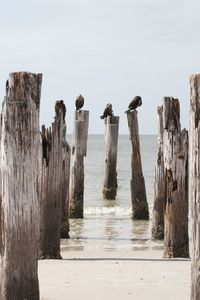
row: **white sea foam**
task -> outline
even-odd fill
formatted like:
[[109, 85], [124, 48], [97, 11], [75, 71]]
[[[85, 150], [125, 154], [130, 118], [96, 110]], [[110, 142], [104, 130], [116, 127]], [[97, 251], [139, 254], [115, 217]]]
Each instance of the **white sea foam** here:
[[86, 207], [84, 210], [84, 214], [85, 216], [90, 215], [95, 215], [97, 216], [104, 215], [123, 216], [130, 216], [131, 214], [131, 208], [129, 207], [124, 207], [116, 206], [114, 207]]

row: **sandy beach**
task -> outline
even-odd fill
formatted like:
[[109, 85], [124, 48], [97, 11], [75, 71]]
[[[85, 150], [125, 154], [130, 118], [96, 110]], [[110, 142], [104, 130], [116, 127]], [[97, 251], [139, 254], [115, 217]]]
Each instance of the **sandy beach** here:
[[123, 250], [111, 251], [91, 251], [62, 251], [63, 260], [45, 260], [39, 261], [40, 294], [41, 300], [62, 300], [66, 299], [73, 300], [83, 299], [92, 300], [112, 299], [119, 300], [133, 299], [150, 300], [188, 300], [190, 297], [190, 260], [186, 259], [169, 259], [171, 260], [162, 259], [162, 250], [137, 251]]

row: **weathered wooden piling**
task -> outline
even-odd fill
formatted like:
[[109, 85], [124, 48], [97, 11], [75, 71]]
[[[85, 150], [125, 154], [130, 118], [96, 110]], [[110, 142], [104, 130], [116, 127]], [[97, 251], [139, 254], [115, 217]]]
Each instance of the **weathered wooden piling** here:
[[115, 199], [117, 192], [117, 173], [116, 169], [117, 163], [117, 156], [118, 140], [119, 118], [118, 116], [108, 116], [105, 120], [105, 171], [104, 182], [103, 195], [105, 199]]
[[137, 111], [132, 111], [127, 113], [128, 124], [130, 136], [130, 138], [132, 146], [132, 173], [131, 186], [132, 208], [132, 218], [136, 220], [148, 220], [149, 218], [149, 213], [147, 200], [146, 196], [146, 192], [145, 183], [142, 170], [142, 166], [140, 152], [140, 146], [139, 133], [138, 126]]
[[[68, 216], [69, 198], [69, 189], [70, 169], [70, 164], [71, 150], [67, 141], [63, 141], [63, 155], [62, 174], [62, 214], [61, 233], [61, 238], [69, 238], [69, 220]], [[64, 132], [64, 136], [66, 135]]]
[[157, 159], [155, 167], [155, 171], [154, 192], [154, 201], [152, 217], [152, 239], [164, 240], [164, 218], [165, 196], [165, 189], [164, 168], [163, 147], [163, 106], [159, 106], [157, 111], [158, 115], [158, 148]]
[[39, 112], [42, 75], [24, 72], [10, 73], [6, 86], [6, 95], [4, 99], [1, 117], [0, 140], [1, 138], [0, 151], [0, 251], [1, 257], [0, 280], [0, 299], [3, 300], [29, 299], [34, 300], [39, 300], [39, 288], [37, 270], [38, 247], [39, 241], [39, 203], [37, 190], [38, 186], [37, 178], [38, 174], [40, 141], [39, 124]]
[[74, 127], [72, 144], [71, 163], [70, 187], [69, 202], [69, 218], [83, 218], [84, 194], [84, 157], [86, 156], [87, 144], [88, 133], [89, 115], [89, 111], [83, 110], [75, 111], [74, 120]]
[[59, 259], [61, 258], [60, 249], [60, 242], [62, 223], [64, 217], [65, 219], [65, 224], [63, 224], [66, 237], [68, 237], [68, 226], [67, 211], [62, 212], [62, 210], [66, 204], [68, 189], [69, 189], [68, 184], [69, 181], [67, 177], [69, 174], [68, 167], [69, 169], [69, 149], [66, 142], [66, 126], [65, 121], [63, 118], [63, 110], [56, 114], [55, 119], [50, 128], [47, 130], [43, 124], [41, 133], [42, 137], [43, 154], [41, 171], [40, 188], [41, 214], [41, 252], [40, 254], [41, 258], [50, 258]]
[[191, 250], [191, 260], [192, 264], [191, 273], [191, 300], [200, 300], [200, 216], [200, 204], [199, 206], [200, 198], [200, 163], [199, 165], [200, 159], [200, 72], [199, 74], [195, 74], [190, 77], [190, 117], [189, 121], [190, 125], [189, 130], [189, 193], [191, 212], [191, 229], [192, 233]]
[[189, 257], [188, 219], [188, 133], [185, 129], [181, 131], [180, 118], [180, 107], [178, 99], [175, 99], [171, 97], [165, 97], [163, 105], [163, 120], [164, 130], [163, 135], [164, 157], [164, 165], [166, 185], [165, 212], [165, 217], [164, 224], [165, 222], [164, 243], [164, 257]]

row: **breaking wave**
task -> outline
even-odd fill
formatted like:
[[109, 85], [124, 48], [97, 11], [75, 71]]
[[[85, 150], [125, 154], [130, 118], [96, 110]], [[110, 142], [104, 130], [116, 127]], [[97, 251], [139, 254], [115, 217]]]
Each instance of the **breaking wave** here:
[[121, 207], [117, 206], [115, 207], [86, 207], [84, 210], [84, 215], [87, 216], [97, 216], [104, 215], [121, 216], [130, 216], [131, 214], [131, 208], [129, 207]]

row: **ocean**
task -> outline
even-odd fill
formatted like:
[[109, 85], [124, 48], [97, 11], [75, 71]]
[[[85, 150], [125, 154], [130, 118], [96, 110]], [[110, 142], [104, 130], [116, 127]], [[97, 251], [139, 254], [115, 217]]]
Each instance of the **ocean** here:
[[[118, 142], [118, 158], [117, 163], [118, 183], [118, 187], [116, 200], [104, 200], [102, 194], [104, 175], [104, 135], [89, 135], [88, 142], [87, 155], [85, 159], [85, 179], [84, 202], [84, 219], [70, 219], [70, 239], [63, 242], [63, 250], [91, 250], [93, 251], [102, 249], [107, 251], [112, 250], [144, 250], [153, 249], [157, 250], [162, 248], [162, 242], [156, 241], [151, 241], [151, 218], [153, 205], [154, 185], [154, 172], [157, 148], [157, 136], [153, 135], [140, 135], [140, 144], [143, 173], [145, 180], [147, 199], [149, 207], [150, 217], [150, 221], [136, 221], [131, 219], [131, 194], [130, 189], [131, 167], [131, 143], [128, 135], [120, 135]], [[71, 135], [67, 139], [71, 141]]]

